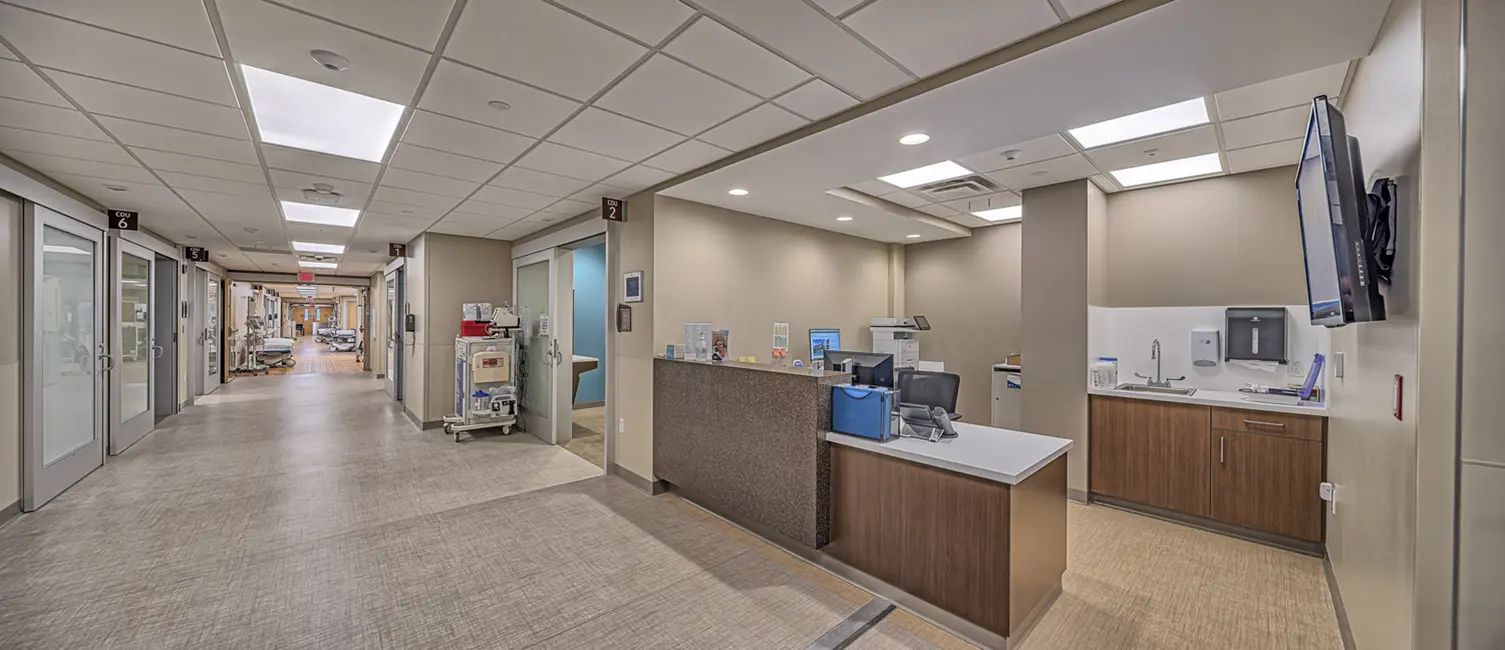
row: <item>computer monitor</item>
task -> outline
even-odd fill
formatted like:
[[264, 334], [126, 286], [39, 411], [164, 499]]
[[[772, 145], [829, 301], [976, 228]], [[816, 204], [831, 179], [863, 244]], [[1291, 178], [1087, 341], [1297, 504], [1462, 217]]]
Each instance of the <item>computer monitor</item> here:
[[811, 357], [812, 362], [824, 359], [824, 353], [828, 350], [840, 349], [840, 329], [810, 329], [809, 334]]
[[854, 384], [894, 388], [894, 375], [893, 356], [889, 354], [866, 352], [856, 352], [827, 349], [825, 353], [826, 370], [839, 370], [848, 359], [854, 362]]

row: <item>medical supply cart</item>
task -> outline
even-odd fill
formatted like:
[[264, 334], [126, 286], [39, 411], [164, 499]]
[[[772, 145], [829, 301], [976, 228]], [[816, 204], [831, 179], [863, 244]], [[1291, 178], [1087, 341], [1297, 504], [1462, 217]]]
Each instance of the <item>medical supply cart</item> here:
[[490, 428], [501, 428], [504, 435], [510, 434], [517, 421], [519, 404], [516, 378], [517, 340], [508, 332], [500, 335], [481, 337], [456, 337], [455, 342], [455, 414], [444, 417], [444, 429], [459, 443], [461, 433]]

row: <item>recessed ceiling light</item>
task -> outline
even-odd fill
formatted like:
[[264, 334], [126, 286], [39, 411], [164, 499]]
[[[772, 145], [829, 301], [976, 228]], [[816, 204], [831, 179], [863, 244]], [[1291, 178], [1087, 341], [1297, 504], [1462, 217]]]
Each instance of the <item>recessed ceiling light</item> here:
[[341, 254], [345, 252], [346, 247], [343, 245], [302, 242], [294, 241], [292, 244], [295, 250], [303, 252]]
[[349, 59], [337, 53], [327, 50], [315, 49], [310, 51], [311, 56], [319, 65], [327, 70], [334, 71], [342, 71], [347, 69], [352, 65]]
[[966, 175], [972, 174], [972, 171], [950, 160], [881, 177], [877, 180], [902, 188], [907, 188]]
[[1111, 172], [1112, 176], [1123, 186], [1128, 187], [1214, 174], [1224, 171], [1218, 153], [1202, 155], [1129, 168]]
[[509, 103], [497, 100], [488, 101], [487, 105], [491, 108], [498, 111], [509, 111], [512, 107]]
[[198, 236], [191, 235], [187, 235], [185, 238], [189, 240], [196, 240]]
[[252, 234], [259, 232], [258, 228], [251, 227], [247, 227], [243, 229], [245, 233]]
[[749, 194], [749, 190], [739, 188], [736, 188], [728, 190], [728, 194], [734, 196], [744, 196]]
[[853, 217], [849, 216], [842, 216], [835, 219], [839, 222], [848, 222], [853, 220]]
[[972, 215], [988, 221], [998, 223], [1012, 221], [1017, 221], [1022, 219], [1022, 206], [1007, 207], [980, 211], [971, 213]]
[[105, 184], [104, 187], [109, 190], [117, 192], [124, 192], [129, 189], [125, 186], [118, 185], [112, 184]]
[[353, 209], [286, 201], [281, 201], [283, 212], [287, 221], [331, 225], [349, 227], [354, 225], [359, 217], [360, 212]]
[[906, 238], [913, 239], [920, 238], [923, 236], [919, 234], [910, 234], [906, 236], [908, 237]]
[[370, 161], [379, 163], [392, 139], [404, 109], [402, 105], [317, 83], [248, 66], [241, 65], [257, 125], [263, 141], [273, 144]]
[[1208, 123], [1209, 119], [1205, 99], [1198, 98], [1070, 130], [1070, 134], [1085, 148], [1091, 148]]
[[338, 264], [330, 262], [308, 261], [300, 260], [298, 264], [302, 267], [311, 268], [337, 268]]
[[903, 145], [912, 146], [922, 144], [927, 142], [931, 139], [927, 134], [921, 133], [915, 133], [902, 136], [898, 141]]

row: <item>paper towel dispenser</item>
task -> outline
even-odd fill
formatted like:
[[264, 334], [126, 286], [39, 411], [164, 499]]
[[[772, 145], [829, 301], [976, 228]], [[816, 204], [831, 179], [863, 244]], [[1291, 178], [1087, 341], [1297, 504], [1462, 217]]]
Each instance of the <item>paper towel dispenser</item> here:
[[1287, 364], [1286, 309], [1277, 307], [1273, 308], [1228, 308], [1226, 312], [1228, 339], [1225, 361], [1260, 361]]

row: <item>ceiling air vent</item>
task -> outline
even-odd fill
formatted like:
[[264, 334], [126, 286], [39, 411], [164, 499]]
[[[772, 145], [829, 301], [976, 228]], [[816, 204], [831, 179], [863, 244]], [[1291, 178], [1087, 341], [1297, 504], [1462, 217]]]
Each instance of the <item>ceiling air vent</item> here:
[[932, 199], [937, 202], [954, 201], [997, 192], [1000, 188], [996, 183], [980, 175], [972, 175], [936, 182], [909, 190]]

